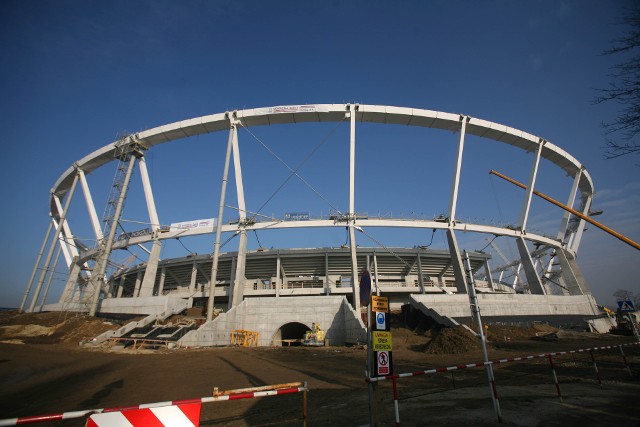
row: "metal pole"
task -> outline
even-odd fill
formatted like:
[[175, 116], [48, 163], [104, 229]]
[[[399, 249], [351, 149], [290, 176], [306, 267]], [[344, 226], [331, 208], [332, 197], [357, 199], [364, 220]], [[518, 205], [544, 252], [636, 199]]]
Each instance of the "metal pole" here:
[[36, 263], [35, 264], [24, 295], [21, 303], [19, 311], [22, 312], [24, 311], [24, 307], [34, 281], [35, 277], [37, 271], [48, 240], [50, 235], [53, 224], [53, 221], [50, 221], [45, 237], [37, 257]]
[[393, 392], [394, 401], [395, 419], [395, 425], [396, 427], [400, 426], [399, 408], [398, 405], [398, 392], [397, 388], [396, 377], [392, 378]]
[[211, 277], [208, 302], [207, 307], [207, 321], [211, 321], [213, 318], [215, 292], [215, 288], [217, 279], [218, 263], [220, 251], [220, 241], [224, 209], [229, 167], [233, 142], [234, 131], [236, 133], [236, 122], [230, 117], [230, 125], [231, 127], [228, 142], [224, 166], [221, 190], [219, 208], [216, 226], [216, 231], [213, 256]]
[[558, 396], [561, 403], [563, 401], [559, 384], [554, 365], [552, 355], [550, 354], [549, 353], [548, 357], [550, 364], [555, 384]]
[[308, 390], [307, 383], [305, 380], [304, 384], [303, 401], [303, 427], [307, 427], [308, 411]]
[[627, 359], [622, 347], [623, 346], [619, 346], [620, 351], [623, 358], [624, 363], [626, 368], [628, 372], [630, 377], [633, 377], [632, 372], [627, 361]]
[[633, 328], [634, 336], [635, 336], [638, 343], [640, 343], [640, 334], [638, 331], [636, 323], [637, 320], [635, 314], [630, 313], [630, 319]]
[[[373, 356], [372, 341], [371, 318], [371, 302], [367, 306], [367, 366], [366, 372], [367, 378], [371, 378], [373, 375]], [[374, 406], [374, 384], [370, 381], [368, 381], [369, 414], [369, 426], [375, 426], [376, 424]]]
[[589, 350], [593, 364], [594, 369], [600, 386], [602, 389], [602, 383], [601, 378], [596, 362], [594, 355], [592, 350]]
[[486, 369], [490, 384], [490, 388], [494, 407], [498, 422], [502, 422], [501, 410], [500, 408], [494, 376], [492, 368], [492, 364], [489, 360], [486, 344], [486, 339], [483, 328], [478, 301], [475, 289], [475, 284], [468, 254], [465, 249], [463, 253], [468, 284], [469, 284], [469, 294], [472, 310], [476, 318], [478, 324]]
[[[594, 220], [578, 211], [555, 200], [537, 191], [533, 191], [534, 194], [555, 205], [567, 211], [589, 223], [612, 235], [617, 238], [630, 245], [636, 249], [640, 250], [640, 244], [632, 240], [610, 228]], [[497, 176], [523, 189], [528, 189], [525, 185], [506, 176], [492, 169], [489, 173]]]
[[350, 169], [349, 192], [349, 211], [347, 216], [350, 247], [352, 278], [352, 293], [353, 307], [359, 318], [361, 318], [361, 306], [359, 292], [357, 256], [357, 246], [355, 240], [355, 230], [354, 230], [356, 218], [355, 207], [355, 146], [356, 142], [355, 138], [356, 116], [356, 106], [348, 106], [350, 118]]

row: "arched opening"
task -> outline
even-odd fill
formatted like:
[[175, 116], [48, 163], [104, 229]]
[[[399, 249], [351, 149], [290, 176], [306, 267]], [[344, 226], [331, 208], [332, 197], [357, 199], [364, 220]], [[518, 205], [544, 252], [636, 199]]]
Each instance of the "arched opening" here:
[[273, 345], [290, 346], [300, 346], [306, 332], [311, 329], [307, 326], [298, 322], [291, 322], [283, 325], [277, 330], [273, 337]]

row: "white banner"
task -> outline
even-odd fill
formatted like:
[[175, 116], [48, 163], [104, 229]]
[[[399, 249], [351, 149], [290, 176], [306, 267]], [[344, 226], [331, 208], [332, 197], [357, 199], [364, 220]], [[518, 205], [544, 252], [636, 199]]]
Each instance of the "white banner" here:
[[279, 106], [257, 109], [262, 113], [271, 114], [288, 113], [323, 112], [327, 112], [328, 110], [325, 106], [309, 105], [289, 105], [287, 106]]
[[213, 228], [216, 224], [216, 218], [210, 218], [208, 219], [193, 220], [189, 221], [176, 223], [172, 223], [170, 226], [170, 231], [176, 231], [192, 229], [212, 227]]

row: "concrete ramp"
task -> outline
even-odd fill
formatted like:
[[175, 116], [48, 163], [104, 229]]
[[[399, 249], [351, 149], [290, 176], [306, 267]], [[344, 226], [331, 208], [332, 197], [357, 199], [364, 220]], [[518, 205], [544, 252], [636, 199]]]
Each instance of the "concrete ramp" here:
[[190, 332], [177, 342], [182, 347], [204, 347], [229, 345], [232, 330], [246, 330], [259, 332], [258, 346], [281, 345], [282, 331], [292, 325], [302, 329], [312, 330], [312, 323], [317, 322], [326, 332], [326, 337], [331, 345], [353, 344], [366, 342], [366, 328], [344, 296], [313, 296], [311, 297], [248, 298], [235, 307], [211, 321], [204, 324], [197, 330]]
[[445, 315], [442, 315], [435, 310], [429, 307], [422, 301], [416, 299], [415, 295], [411, 295], [410, 304], [411, 306], [420, 311], [427, 316], [430, 317], [439, 324], [448, 327], [455, 327], [460, 325], [457, 321]]

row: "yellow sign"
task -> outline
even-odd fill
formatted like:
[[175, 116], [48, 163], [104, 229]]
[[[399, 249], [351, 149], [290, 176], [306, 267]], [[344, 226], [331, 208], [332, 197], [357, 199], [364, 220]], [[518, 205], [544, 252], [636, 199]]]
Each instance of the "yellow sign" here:
[[375, 312], [389, 312], [388, 297], [372, 296], [372, 297], [372, 311]]
[[392, 337], [391, 332], [381, 331], [372, 331], [372, 339], [373, 351], [392, 351]]

